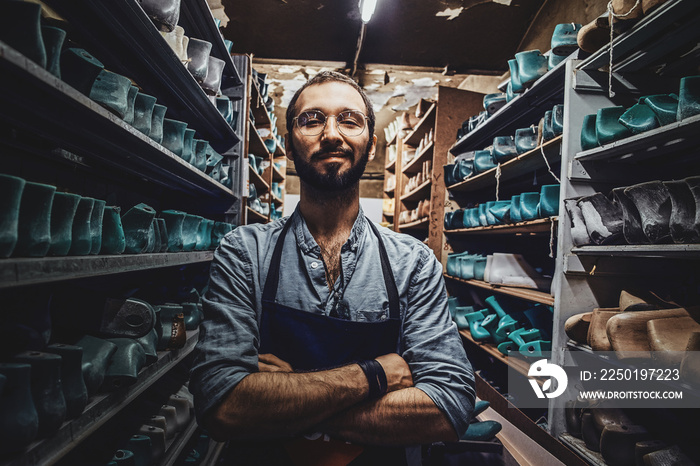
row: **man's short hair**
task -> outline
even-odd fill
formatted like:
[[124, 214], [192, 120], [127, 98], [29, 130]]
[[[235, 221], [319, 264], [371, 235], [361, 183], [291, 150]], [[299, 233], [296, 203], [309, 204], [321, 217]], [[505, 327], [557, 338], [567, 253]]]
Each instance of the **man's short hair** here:
[[294, 119], [297, 112], [296, 105], [299, 95], [308, 87], [315, 84], [319, 84], [329, 82], [340, 82], [345, 83], [353, 87], [360, 95], [365, 103], [368, 129], [369, 130], [370, 140], [374, 133], [375, 125], [375, 114], [370, 100], [362, 88], [351, 78], [343, 74], [333, 71], [321, 71], [310, 79], [300, 88], [296, 92], [289, 103], [286, 114], [286, 125], [287, 131], [290, 135], [293, 129]]

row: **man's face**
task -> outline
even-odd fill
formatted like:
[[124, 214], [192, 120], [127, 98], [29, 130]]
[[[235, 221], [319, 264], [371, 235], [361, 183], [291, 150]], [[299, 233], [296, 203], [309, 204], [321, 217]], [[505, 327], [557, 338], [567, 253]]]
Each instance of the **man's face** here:
[[335, 116], [342, 112], [353, 110], [366, 114], [367, 110], [360, 94], [350, 85], [340, 82], [327, 82], [310, 86], [302, 92], [297, 101], [297, 115], [313, 110], [322, 112], [327, 118], [325, 127], [319, 135], [313, 136], [303, 135], [295, 122], [292, 132], [287, 138], [287, 157], [294, 161], [296, 170], [301, 180], [318, 190], [327, 191], [342, 191], [356, 184], [364, 172], [367, 163], [374, 158], [375, 152], [376, 136], [370, 135], [367, 126], [360, 135], [350, 137], [342, 134], [338, 129]]

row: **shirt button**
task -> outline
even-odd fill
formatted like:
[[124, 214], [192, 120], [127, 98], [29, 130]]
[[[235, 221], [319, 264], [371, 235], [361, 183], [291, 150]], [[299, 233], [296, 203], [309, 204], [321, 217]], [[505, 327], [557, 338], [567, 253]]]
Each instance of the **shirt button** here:
[[316, 269], [318, 266], [319, 265], [317, 261], [316, 263], [315, 261], [310, 264], [310, 265], [312, 269]]

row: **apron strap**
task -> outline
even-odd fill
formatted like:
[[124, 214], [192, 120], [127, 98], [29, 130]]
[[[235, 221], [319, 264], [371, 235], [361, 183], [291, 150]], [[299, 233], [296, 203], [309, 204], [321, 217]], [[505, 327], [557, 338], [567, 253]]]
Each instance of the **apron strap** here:
[[[377, 227], [367, 218], [365, 219], [378, 240], [381, 266], [386, 290], [387, 290], [389, 303], [389, 317], [393, 319], [400, 319], [400, 304], [398, 291], [386, 249]], [[271, 260], [262, 295], [262, 301], [274, 302], [277, 294], [282, 252], [285, 237], [292, 224], [292, 218], [290, 217], [285, 224], [276, 243]]]

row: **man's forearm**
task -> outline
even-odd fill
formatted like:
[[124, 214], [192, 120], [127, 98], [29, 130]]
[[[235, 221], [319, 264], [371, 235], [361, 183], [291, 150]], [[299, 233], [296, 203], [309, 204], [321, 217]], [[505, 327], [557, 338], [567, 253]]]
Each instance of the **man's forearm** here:
[[362, 370], [356, 363], [343, 367], [325, 371], [302, 373], [278, 372], [257, 372], [246, 376], [208, 417], [206, 424], [215, 438], [225, 439], [238, 438], [282, 437], [300, 434], [345, 409], [364, 400], [367, 395], [369, 386]]
[[421, 444], [436, 441], [457, 441], [457, 435], [448, 419], [422, 390], [412, 387], [389, 393], [380, 399], [355, 406], [334, 416], [319, 426], [318, 430], [352, 443], [383, 445], [404, 445]]

